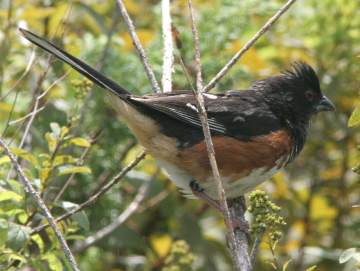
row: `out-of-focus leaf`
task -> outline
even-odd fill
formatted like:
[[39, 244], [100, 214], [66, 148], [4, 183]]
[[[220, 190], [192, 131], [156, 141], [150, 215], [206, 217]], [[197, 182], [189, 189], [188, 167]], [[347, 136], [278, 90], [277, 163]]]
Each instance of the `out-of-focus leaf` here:
[[354, 259], [360, 262], [360, 252], [356, 252], [358, 251], [354, 248], [350, 248], [344, 251], [343, 251], [339, 258], [339, 263], [342, 264], [350, 260], [350, 259]]
[[18, 250], [23, 247], [29, 238], [31, 229], [28, 227], [13, 223], [10, 223], [9, 226], [8, 237], [7, 242], [10, 248], [14, 250]]
[[63, 266], [61, 262], [56, 256], [55, 254], [51, 253], [47, 253], [41, 257], [41, 259], [47, 261], [48, 265], [50, 269], [50, 270], [55, 271], [61, 271], [63, 270]]
[[49, 133], [49, 132], [45, 134], [45, 138], [48, 144], [48, 148], [51, 153], [54, 152], [55, 149], [57, 144], [57, 140], [53, 133]]
[[1, 102], [0, 103], [0, 112], [7, 113], [11, 112], [12, 108], [12, 105], [7, 103]]
[[166, 234], [155, 234], [150, 236], [150, 241], [151, 245], [158, 256], [162, 258], [166, 256], [169, 252], [171, 247], [172, 241], [172, 239], [170, 235]]
[[0, 247], [4, 244], [5, 244], [6, 241], [8, 236], [8, 222], [4, 219], [0, 219]]
[[290, 259], [288, 260], [284, 263], [284, 264], [282, 268], [282, 271], [287, 271], [289, 265], [292, 260]]
[[58, 176], [59, 174], [59, 176], [76, 173], [91, 174], [91, 169], [89, 167], [83, 166], [62, 166], [58, 168], [59, 170]]
[[53, 164], [54, 168], [55, 166], [59, 166], [65, 164], [72, 164], [77, 162], [77, 158], [76, 160], [73, 156], [69, 155], [59, 155], [55, 157]]
[[71, 211], [70, 210], [77, 207], [79, 205], [77, 204], [72, 202], [66, 201], [62, 201], [60, 205], [61, 207], [67, 211]]
[[74, 137], [76, 138], [73, 138], [69, 140], [69, 144], [76, 145], [82, 147], [86, 147], [84, 148], [90, 147], [90, 143], [87, 139], [79, 137]]
[[317, 219], [333, 219], [337, 214], [337, 209], [329, 205], [328, 201], [325, 197], [320, 195], [317, 195], [313, 197], [311, 205], [311, 217], [316, 220]]
[[69, 128], [65, 126], [61, 127], [61, 130], [60, 137], [63, 138], [69, 133]]
[[4, 156], [0, 157], [0, 165], [7, 163], [11, 162], [10, 161], [10, 158], [7, 156]]
[[54, 122], [52, 122], [51, 124], [50, 122], [50, 127], [54, 135], [58, 138], [60, 138], [61, 133], [61, 129], [58, 123]]
[[356, 107], [349, 119], [348, 124], [349, 127], [353, 127], [359, 125], [360, 123], [360, 107]]
[[36, 234], [31, 236], [31, 240], [36, 243], [38, 247], [41, 254], [44, 252], [45, 245], [43, 240], [40, 236], [39, 234]]
[[12, 151], [15, 155], [24, 159], [31, 163], [32, 165], [36, 167], [39, 166], [39, 163], [36, 157], [32, 154], [22, 149], [14, 147], [10, 147], [11, 153]]
[[90, 225], [88, 218], [85, 212], [83, 211], [81, 211], [76, 213], [72, 216], [74, 220], [78, 223], [80, 227], [84, 229], [85, 231], [89, 231]]
[[21, 15], [21, 18], [27, 20], [31, 20], [44, 18], [48, 17], [54, 13], [54, 8], [50, 7], [43, 7], [37, 6], [27, 5], [27, 7]]
[[3, 201], [9, 200], [13, 200], [18, 202], [22, 200], [23, 198], [22, 196], [12, 191], [8, 190], [6, 190], [0, 187], [0, 202]]
[[40, 171], [39, 175], [41, 182], [43, 182], [48, 179], [49, 176], [51, 172], [51, 168], [45, 167], [43, 168], [41, 168]]
[[310, 267], [305, 270], [306, 271], [312, 271], [316, 270], [317, 266], [315, 265], [314, 265]]

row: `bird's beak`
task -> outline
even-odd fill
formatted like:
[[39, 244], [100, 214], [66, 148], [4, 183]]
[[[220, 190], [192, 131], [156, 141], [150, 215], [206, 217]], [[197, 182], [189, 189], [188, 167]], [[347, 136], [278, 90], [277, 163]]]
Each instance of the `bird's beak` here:
[[316, 112], [327, 111], [335, 111], [335, 106], [330, 99], [323, 95], [317, 106], [316, 107]]

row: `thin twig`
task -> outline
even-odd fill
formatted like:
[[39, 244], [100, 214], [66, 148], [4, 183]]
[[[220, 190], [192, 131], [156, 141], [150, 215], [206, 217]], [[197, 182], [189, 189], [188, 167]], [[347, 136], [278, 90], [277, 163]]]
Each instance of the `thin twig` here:
[[29, 61], [27, 66], [26, 66], [25, 70], [17, 80], [13, 86], [9, 89], [7, 93], [0, 97], [0, 100], [2, 100], [6, 98], [13, 90], [17, 88], [17, 87], [26, 76], [29, 73], [30, 69], [34, 63], [35, 58], [36, 54], [35, 53], [35, 49], [33, 49], [30, 55]]
[[41, 112], [41, 111], [45, 109], [45, 106], [42, 106], [42, 107], [35, 111], [35, 112], [33, 111], [24, 116], [9, 122], [10, 127], [11, 126], [16, 124], [20, 122], [22, 122], [31, 117], [35, 114], [37, 114]]
[[57, 226], [55, 221], [49, 210], [40, 196], [40, 195], [34, 188], [31, 184], [30, 180], [26, 177], [23, 170], [17, 161], [16, 157], [12, 154], [5, 142], [0, 138], [0, 144], [3, 148], [6, 154], [10, 159], [16, 171], [19, 175], [21, 183], [23, 184], [27, 192], [29, 192], [37, 204], [42, 211], [49, 223], [49, 224], [54, 231], [63, 249], [64, 253], [70, 264], [73, 270], [77, 271], [81, 270], [78, 267], [74, 257], [65, 240], [60, 230]]
[[[106, 192], [113, 186], [117, 183], [133, 168], [146, 156], [145, 152], [141, 152], [133, 161], [124, 168], [106, 184], [95, 194], [94, 194], [87, 200], [79, 205], [68, 212], [60, 216], [55, 219], [55, 223], [63, 220], [69, 217], [83, 209], [89, 206], [99, 199], [98, 198]], [[49, 226], [49, 224], [44, 224], [32, 229], [31, 234], [37, 233], [41, 231]]]
[[122, 0], [117, 0], [118, 7], [121, 14], [126, 24], [134, 45], [139, 55], [141, 61], [143, 65], [148, 78], [150, 81], [152, 88], [154, 92], [161, 92], [161, 90], [157, 81], [154, 73], [149, 62], [145, 52], [143, 48], [135, 30], [135, 27], [126, 9], [125, 5]]
[[163, 93], [168, 93], [172, 91], [172, 81], [173, 59], [173, 44], [171, 26], [170, 0], [162, 0], [162, 24], [163, 46], [163, 60], [162, 81]]
[[204, 87], [203, 92], [206, 92], [213, 88], [221, 78], [225, 76], [226, 74], [230, 69], [241, 57], [247, 50], [249, 50], [260, 37], [271, 28], [271, 27], [289, 8], [296, 0], [288, 0], [288, 2], [273, 15], [263, 26], [232, 58], [218, 73], [208, 84]]
[[149, 180], [144, 180], [144, 182], [138, 190], [138, 191], [132, 202], [128, 206], [113, 222], [99, 230], [94, 234], [86, 238], [85, 240], [81, 241], [75, 245], [74, 253], [78, 253], [82, 251], [95, 243], [101, 240], [110, 234], [128, 220], [139, 208], [141, 204], [145, 198], [149, 190], [150, 186], [152, 182], [158, 175], [160, 171], [158, 169]]
[[[209, 159], [213, 174], [217, 187], [218, 195], [225, 221], [228, 230], [230, 243], [229, 246], [235, 270], [242, 271], [250, 271], [252, 269], [248, 253], [248, 244], [247, 237], [245, 233], [235, 235], [231, 221], [231, 214], [226, 199], [224, 187], [220, 175], [216, 160], [214, 148], [208, 123], [207, 115], [204, 103], [204, 98], [202, 93], [203, 85], [201, 70], [200, 50], [199, 41], [199, 37], [195, 22], [193, 9], [191, 0], [188, 1], [192, 26], [192, 30], [195, 48], [195, 64], [196, 74], [197, 90], [195, 94], [198, 104], [199, 112], [199, 116], [201, 120], [205, 140]], [[245, 220], [244, 217], [245, 210], [239, 215]]]
[[230, 247], [230, 251], [234, 262], [234, 266], [236, 270], [251, 270], [249, 269], [243, 269], [246, 265], [251, 267], [250, 263], [244, 263], [247, 259], [246, 255], [248, 254], [247, 250], [236, 253], [240, 248], [237, 241], [236, 241], [234, 232], [232, 228], [231, 218], [229, 208], [226, 200], [224, 187], [221, 179], [215, 156], [215, 152], [208, 123], [207, 115], [206, 110], [204, 104], [204, 99], [203, 95], [201, 91], [203, 87], [202, 75], [201, 70], [201, 66], [199, 42], [199, 38], [198, 33], [195, 22], [193, 9], [191, 0], [188, 1], [188, 2], [192, 27], [193, 38], [195, 47], [195, 58], [196, 80], [197, 90], [195, 94], [198, 104], [199, 111], [199, 115], [202, 125], [205, 140], [207, 148], [208, 155], [213, 174], [217, 187], [218, 195], [223, 213], [226, 225], [228, 229], [231, 244]]
[[35, 103], [33, 109], [31, 113], [31, 116], [27, 124], [23, 135], [20, 143], [18, 147], [21, 148], [22, 148], [23, 144], [24, 144], [31, 127], [37, 113], [41, 111], [41, 110], [38, 109], [39, 103], [42, 98], [46, 96], [46, 95], [51, 89], [53, 87], [65, 78], [66, 78], [69, 73], [69, 71], [57, 79], [43, 92], [39, 95], [37, 97], [35, 100]]

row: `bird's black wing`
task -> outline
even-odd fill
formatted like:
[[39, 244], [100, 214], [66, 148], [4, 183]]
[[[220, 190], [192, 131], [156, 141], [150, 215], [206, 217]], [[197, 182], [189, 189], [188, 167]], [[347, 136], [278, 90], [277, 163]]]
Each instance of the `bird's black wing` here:
[[[210, 131], [214, 134], [224, 135], [246, 140], [254, 136], [265, 135], [274, 131], [281, 129], [281, 124], [279, 120], [270, 110], [259, 94], [251, 90], [245, 91], [233, 91], [218, 95], [208, 94], [204, 94], [205, 107], [208, 114], [208, 120]], [[165, 115], [171, 118], [194, 128], [202, 133], [201, 126], [201, 122], [199, 117], [195, 98], [192, 93], [174, 93], [170, 94], [154, 95], [136, 98], [131, 98], [131, 102], [141, 110], [145, 110], [148, 115], [153, 116], [149, 109], [157, 114], [160, 112]], [[157, 122], [161, 125], [162, 119], [158, 117]], [[164, 120], [165, 126], [173, 126]], [[176, 130], [175, 127], [164, 127], [170, 129]], [[173, 124], [178, 126], [178, 123]]]

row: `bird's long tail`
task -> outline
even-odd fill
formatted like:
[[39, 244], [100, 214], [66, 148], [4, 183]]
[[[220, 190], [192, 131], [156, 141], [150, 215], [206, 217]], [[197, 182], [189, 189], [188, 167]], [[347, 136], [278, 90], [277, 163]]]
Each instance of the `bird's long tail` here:
[[19, 30], [26, 39], [45, 50], [59, 59], [63, 61], [79, 72], [85, 76], [90, 80], [99, 86], [110, 91], [122, 99], [126, 99], [126, 97], [131, 94], [127, 90], [116, 83], [82, 61], [59, 48], [50, 42], [25, 29], [19, 28]]

